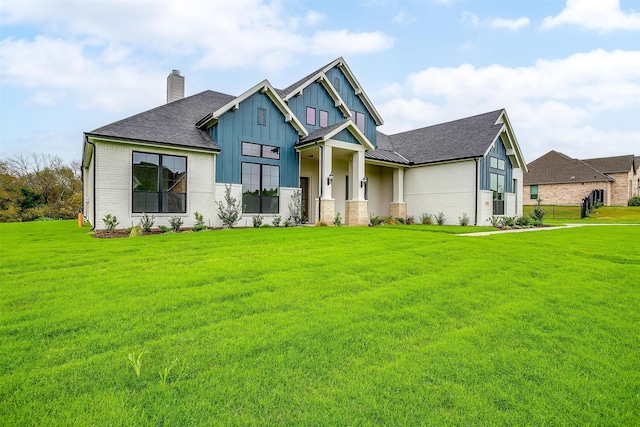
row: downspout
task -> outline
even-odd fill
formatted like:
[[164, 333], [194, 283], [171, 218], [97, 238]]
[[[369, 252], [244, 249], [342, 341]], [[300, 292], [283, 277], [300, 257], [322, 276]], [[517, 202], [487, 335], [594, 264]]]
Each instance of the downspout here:
[[[89, 141], [87, 135], [85, 135], [85, 142], [93, 146], [93, 160], [94, 164], [93, 171], [93, 216], [92, 227], [89, 231], [94, 231], [96, 227], [97, 204], [96, 201], [96, 160], [97, 152], [95, 144]], [[83, 181], [83, 204], [84, 202], [84, 179]]]
[[324, 168], [324, 148], [321, 144], [320, 146], [316, 140], [315, 144], [320, 150], [320, 190], [318, 206], [318, 222], [322, 221], [321, 220], [321, 202], [323, 194], [323, 190]]
[[475, 188], [475, 206], [474, 225], [477, 226], [478, 224], [478, 213], [479, 181], [479, 165], [478, 158], [475, 158], [476, 167]]

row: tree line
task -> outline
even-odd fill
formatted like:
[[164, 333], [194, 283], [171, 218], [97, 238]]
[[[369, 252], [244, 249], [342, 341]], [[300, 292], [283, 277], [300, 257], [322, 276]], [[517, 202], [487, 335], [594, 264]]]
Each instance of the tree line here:
[[56, 155], [42, 154], [34, 154], [30, 156], [16, 155], [0, 161], [0, 222], [32, 221], [43, 219], [68, 219], [75, 218], [82, 209], [82, 196], [81, 165], [79, 161], [66, 162]]

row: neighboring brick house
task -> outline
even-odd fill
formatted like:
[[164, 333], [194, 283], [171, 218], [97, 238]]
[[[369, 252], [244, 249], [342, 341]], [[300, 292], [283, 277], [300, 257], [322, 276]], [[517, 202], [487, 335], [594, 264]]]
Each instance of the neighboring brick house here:
[[443, 212], [448, 222], [454, 224], [466, 213], [472, 224], [486, 225], [492, 215], [522, 215], [523, 178], [526, 166], [506, 111], [502, 109], [446, 123], [392, 135], [385, 135], [377, 130], [384, 122], [345, 61], [339, 58], [284, 89], [275, 89], [266, 79], [237, 97], [209, 90], [184, 98], [184, 79], [176, 70], [168, 76], [167, 104], [85, 133], [83, 147], [83, 214], [95, 228], [105, 228], [101, 218], [108, 214], [116, 215], [124, 227], [138, 223], [143, 213], [154, 213], [157, 225], [166, 225], [172, 216], [181, 216], [187, 228], [193, 225], [195, 211], [201, 213], [209, 226], [221, 226], [216, 214], [216, 202], [224, 200], [225, 187], [230, 185], [234, 197], [242, 203], [244, 211], [243, 225], [251, 226], [251, 215], [261, 215], [268, 224], [277, 217], [287, 219], [292, 195], [300, 190], [304, 210], [311, 222], [333, 223], [337, 212], [350, 225], [367, 225], [370, 215], [402, 217]]
[[626, 205], [630, 197], [638, 193], [638, 171], [637, 158], [631, 155], [581, 160], [572, 158], [561, 153], [553, 150], [528, 164], [528, 172], [524, 177], [524, 204], [529, 205], [536, 204], [538, 197], [545, 204], [570, 205], [579, 205], [584, 197], [588, 196], [592, 190], [604, 190], [604, 205], [609, 206], [616, 206]]

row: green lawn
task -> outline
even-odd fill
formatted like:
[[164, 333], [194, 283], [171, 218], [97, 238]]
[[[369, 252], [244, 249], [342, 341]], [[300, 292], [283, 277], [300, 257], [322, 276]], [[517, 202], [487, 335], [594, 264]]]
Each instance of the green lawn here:
[[[0, 425], [319, 425], [621, 425], [640, 424], [640, 250], [640, 226], [590, 227], [462, 238], [420, 226], [360, 228], [341, 227], [227, 230], [96, 240], [72, 221], [0, 225]], [[129, 354], [143, 352], [140, 378], [126, 361]], [[177, 360], [163, 382], [160, 373]]]
[[[640, 207], [616, 206], [603, 206], [592, 212], [589, 218], [580, 219], [580, 205], [574, 205], [568, 206], [564, 205], [542, 205], [547, 213], [543, 222], [552, 224], [557, 223], [617, 223], [640, 224]], [[523, 207], [523, 214], [527, 215], [532, 211], [535, 206], [528, 205]]]

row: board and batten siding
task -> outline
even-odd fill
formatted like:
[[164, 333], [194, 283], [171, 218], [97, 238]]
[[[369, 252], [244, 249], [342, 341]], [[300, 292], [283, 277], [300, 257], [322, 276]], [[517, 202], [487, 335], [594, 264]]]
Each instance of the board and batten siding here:
[[457, 162], [417, 167], [406, 169], [404, 175], [404, 199], [406, 203], [408, 216], [413, 216], [417, 222], [424, 213], [435, 215], [442, 212], [446, 218], [446, 224], [459, 224], [459, 217], [466, 213], [472, 225], [475, 221], [476, 179], [476, 162], [471, 160]]
[[[355, 91], [342, 71], [336, 66], [329, 70], [325, 73], [327, 77], [349, 109], [353, 111], [364, 113], [365, 119], [365, 131], [364, 133], [368, 140], [375, 146], [377, 145], [376, 132], [377, 127], [375, 121], [360, 98], [356, 95]], [[336, 87], [335, 81], [339, 80], [338, 87]]]
[[[506, 150], [501, 138], [498, 137], [487, 155], [480, 162], [480, 189], [485, 190], [490, 190], [490, 172], [505, 175], [505, 193], [511, 193], [516, 192], [512, 185], [513, 175], [513, 167], [506, 154]], [[490, 158], [492, 157], [503, 160], [505, 163], [505, 169], [504, 171], [496, 169], [490, 168]]]
[[[217, 158], [216, 177], [216, 182], [241, 184], [241, 163], [246, 162], [276, 165], [280, 166], [280, 187], [299, 187], [299, 179], [298, 155], [294, 149], [294, 145], [298, 139], [298, 134], [293, 126], [285, 121], [285, 117], [266, 94], [257, 92], [239, 104], [238, 110], [229, 111], [220, 116], [218, 123], [208, 130], [210, 134], [220, 147], [221, 151]], [[249, 142], [274, 146], [280, 148], [280, 159], [278, 160], [242, 156], [241, 151], [242, 142]], [[258, 124], [258, 108], [264, 109], [266, 114], [266, 121], [264, 125]]]
[[[341, 110], [335, 106], [335, 102], [331, 97], [323, 85], [315, 81], [303, 89], [302, 95], [289, 98], [288, 105], [291, 110], [302, 123], [310, 134], [319, 129], [320, 129], [319, 118], [319, 110], [327, 111], [328, 115], [328, 126], [338, 123], [343, 122], [345, 118]], [[306, 115], [306, 107], [312, 107], [316, 109], [315, 114], [315, 125], [311, 125], [307, 124]]]
[[[187, 211], [183, 213], [152, 213], [155, 217], [154, 228], [161, 225], [170, 226], [169, 221], [171, 217], [178, 216], [182, 218], [184, 227], [192, 227], [195, 221], [194, 212], [202, 213], [206, 224], [210, 224], [216, 215], [215, 204], [215, 154], [176, 149], [154, 147], [125, 143], [95, 141], [96, 150], [92, 163], [96, 169], [95, 195], [89, 195], [90, 202], [96, 203], [96, 217], [93, 224], [96, 229], [104, 229], [105, 225], [102, 219], [108, 214], [115, 215], [120, 223], [118, 228], [125, 228], [139, 224], [143, 213], [132, 213], [132, 157], [134, 151], [147, 153], [183, 156], [187, 158]], [[89, 187], [87, 191], [92, 191], [93, 187]], [[90, 215], [94, 214], [91, 209]], [[86, 183], [92, 184], [90, 180]]]

